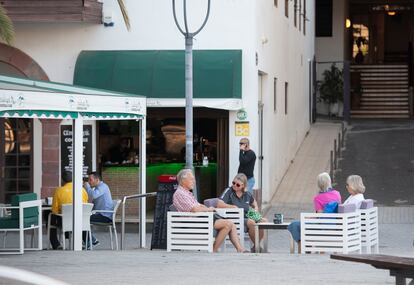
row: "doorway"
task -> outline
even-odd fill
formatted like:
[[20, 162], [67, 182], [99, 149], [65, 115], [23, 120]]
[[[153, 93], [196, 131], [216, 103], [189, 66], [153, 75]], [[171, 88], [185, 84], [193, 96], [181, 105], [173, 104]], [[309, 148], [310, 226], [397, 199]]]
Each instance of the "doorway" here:
[[12, 196], [17, 194], [33, 192], [32, 181], [33, 171], [32, 173], [33, 157], [33, 153], [32, 149], [33, 141], [33, 123], [32, 119], [0, 119], [0, 165], [1, 169], [0, 196], [0, 203], [9, 203]]
[[257, 185], [256, 183], [258, 189], [262, 189], [263, 181], [263, 131], [264, 115], [263, 90], [264, 78], [265, 74], [259, 71], [258, 80], [258, 118], [259, 132], [258, 153], [258, 176]]

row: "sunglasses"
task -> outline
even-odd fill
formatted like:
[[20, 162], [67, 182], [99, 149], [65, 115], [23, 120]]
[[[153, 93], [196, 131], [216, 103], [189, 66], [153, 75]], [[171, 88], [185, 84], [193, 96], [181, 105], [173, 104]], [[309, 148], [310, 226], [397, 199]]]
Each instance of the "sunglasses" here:
[[232, 184], [233, 185], [239, 187], [241, 187], [243, 185], [239, 183], [233, 181]]
[[245, 145], [245, 143], [239, 143], [239, 145]]

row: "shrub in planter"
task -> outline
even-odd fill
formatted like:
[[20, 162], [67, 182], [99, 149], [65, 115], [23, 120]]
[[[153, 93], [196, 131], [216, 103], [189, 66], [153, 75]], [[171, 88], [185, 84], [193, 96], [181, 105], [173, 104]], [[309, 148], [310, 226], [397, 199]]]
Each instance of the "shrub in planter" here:
[[323, 72], [323, 79], [319, 86], [320, 99], [322, 100], [330, 106], [331, 112], [329, 113], [333, 114], [338, 115], [338, 103], [343, 102], [343, 72], [334, 64], [332, 64], [331, 67]]

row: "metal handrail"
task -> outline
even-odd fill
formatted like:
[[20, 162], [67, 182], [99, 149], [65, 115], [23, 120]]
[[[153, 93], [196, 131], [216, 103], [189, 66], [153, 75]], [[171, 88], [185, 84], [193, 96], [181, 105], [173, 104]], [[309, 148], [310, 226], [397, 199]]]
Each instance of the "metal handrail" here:
[[126, 196], [124, 196], [122, 200], [122, 209], [121, 228], [121, 250], [125, 249], [124, 248], [125, 240], [125, 205], [127, 200], [135, 198], [135, 199], [139, 199], [156, 196], [156, 193], [158, 192], [149, 192], [151, 193], [137, 194]]

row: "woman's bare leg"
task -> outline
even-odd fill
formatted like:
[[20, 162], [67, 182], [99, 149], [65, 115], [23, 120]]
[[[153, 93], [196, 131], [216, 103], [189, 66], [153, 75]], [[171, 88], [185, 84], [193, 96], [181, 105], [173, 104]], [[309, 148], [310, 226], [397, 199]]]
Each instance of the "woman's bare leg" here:
[[213, 246], [213, 250], [214, 252], [218, 252], [218, 250], [225, 239], [227, 235], [228, 235], [232, 228], [232, 222], [224, 219], [219, 219], [214, 223], [214, 227], [218, 232]]
[[[248, 233], [251, 240], [254, 245], [255, 242], [255, 223], [252, 219], [248, 219], [247, 223]], [[260, 239], [263, 237], [260, 237], [260, 231], [259, 234]]]
[[[262, 229], [260, 230], [259, 231], [259, 240], [261, 241], [263, 239], [264, 235], [264, 230]], [[264, 223], [269, 221], [265, 218], [262, 218], [260, 221], [260, 223]]]
[[240, 239], [237, 232], [236, 224], [235, 226], [233, 223], [232, 228], [229, 234], [229, 237], [231, 241], [235, 248], [236, 248], [237, 252], [244, 252], [245, 250], [241, 245], [240, 240], [241, 236]]

